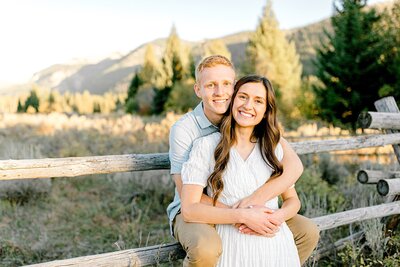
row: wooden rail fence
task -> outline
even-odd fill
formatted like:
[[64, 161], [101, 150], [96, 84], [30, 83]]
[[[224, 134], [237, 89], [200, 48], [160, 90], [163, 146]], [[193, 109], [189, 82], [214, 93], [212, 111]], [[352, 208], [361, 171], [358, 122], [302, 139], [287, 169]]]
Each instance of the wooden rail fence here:
[[[24, 160], [0, 160], [0, 180], [6, 180], [59, 177], [73, 177], [82, 175], [151, 170], [166, 169], [170, 167], [167, 153], [147, 154], [143, 155], [137, 154], [83, 157]], [[322, 231], [364, 220], [400, 214], [400, 201], [393, 201], [400, 192], [400, 172], [387, 172], [372, 170], [360, 170], [356, 178], [362, 183], [376, 183], [379, 192], [383, 195], [389, 195], [388, 202], [383, 204], [350, 210], [318, 217], [312, 219]], [[398, 114], [393, 115], [381, 114], [377, 115], [375, 111], [360, 115], [360, 124], [370, 127], [389, 128], [385, 134], [352, 137], [344, 139], [299, 142], [290, 144], [298, 154], [305, 154], [344, 150], [348, 150], [389, 145], [393, 146], [396, 155], [400, 163], [400, 133], [391, 129], [398, 129]], [[55, 261], [32, 265], [48, 267], [53, 266], [145, 266], [157, 264], [183, 258], [185, 253], [178, 243], [171, 243], [142, 248], [132, 249]], [[380, 100], [376, 104], [378, 111], [384, 112], [399, 113], [398, 108], [393, 98], [385, 98]], [[390, 116], [392, 123], [387, 123]], [[385, 123], [380, 122], [385, 119]]]

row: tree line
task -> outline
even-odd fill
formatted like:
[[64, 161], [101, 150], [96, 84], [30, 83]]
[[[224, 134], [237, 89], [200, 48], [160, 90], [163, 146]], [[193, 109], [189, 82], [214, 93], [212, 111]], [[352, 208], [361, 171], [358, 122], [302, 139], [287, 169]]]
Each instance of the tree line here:
[[[400, 97], [400, 3], [396, 0], [390, 9], [379, 13], [372, 7], [366, 7], [367, 0], [341, 0], [333, 2], [335, 12], [331, 19], [332, 30], [325, 30], [321, 43], [316, 49], [317, 53], [314, 63], [317, 71], [314, 75], [302, 76], [302, 66], [293, 41], [289, 41], [280, 27], [273, 11], [272, 2], [268, 0], [255, 30], [251, 35], [246, 47], [245, 59], [238, 69], [238, 75], [255, 73], [267, 76], [272, 82], [276, 91], [281, 120], [287, 125], [296, 126], [308, 119], [319, 119], [340, 127], [356, 130], [357, 115], [364, 110], [373, 110], [373, 102], [381, 97], [392, 95], [399, 101]], [[143, 68], [135, 74], [129, 88], [125, 106], [127, 112], [143, 114], [158, 114], [169, 110], [184, 112], [194, 107], [197, 101], [192, 89], [194, 81], [194, 57], [189, 48], [184, 46], [173, 27], [161, 61], [156, 60], [151, 44], [146, 49]], [[220, 54], [230, 57], [229, 51], [221, 39], [210, 42], [206, 42], [199, 58], [212, 54]]]
[[[316, 57], [313, 63], [317, 72], [311, 75], [303, 75], [302, 66], [294, 41], [289, 41], [280, 28], [272, 7], [271, 1], [267, 1], [255, 30], [251, 33], [242, 62], [237, 68], [238, 76], [253, 73], [264, 75], [270, 79], [276, 90], [280, 119], [286, 127], [295, 127], [308, 120], [320, 120], [344, 128], [355, 130], [358, 113], [364, 110], [373, 110], [373, 102], [381, 97], [392, 95], [400, 101], [400, 0], [395, 0], [390, 9], [379, 12], [372, 7], [366, 7], [367, 0], [333, 0], [335, 13], [331, 18], [331, 28], [326, 29], [316, 50]], [[204, 41], [199, 51], [195, 51], [179, 38], [176, 28], [172, 27], [161, 57], [157, 57], [152, 44], [147, 45], [142, 67], [134, 73], [125, 97], [109, 93], [105, 101], [99, 97], [93, 97], [88, 93], [60, 96], [53, 92], [39, 103], [34, 91], [24, 102], [18, 102], [18, 111], [24, 112], [29, 109], [36, 112], [58, 110], [82, 113], [101, 112], [107, 113], [122, 109], [126, 112], [142, 115], [162, 114], [168, 111], [182, 113], [194, 108], [199, 101], [193, 92], [194, 76], [196, 62], [207, 55], [218, 54], [231, 58], [231, 54], [225, 43], [221, 39]], [[57, 104], [67, 108], [54, 108]]]
[[[86, 91], [82, 93], [74, 93], [66, 92], [62, 95], [57, 91], [47, 91], [37, 87], [35, 87], [30, 91], [28, 95], [18, 97], [16, 111], [19, 113], [50, 113], [52, 112], [67, 113], [86, 114], [99, 113], [107, 114], [115, 112], [123, 112], [124, 106], [125, 94], [120, 94], [108, 92], [103, 95], [93, 95]], [[8, 107], [9, 110], [2, 110], [6, 112], [12, 112], [13, 107]]]

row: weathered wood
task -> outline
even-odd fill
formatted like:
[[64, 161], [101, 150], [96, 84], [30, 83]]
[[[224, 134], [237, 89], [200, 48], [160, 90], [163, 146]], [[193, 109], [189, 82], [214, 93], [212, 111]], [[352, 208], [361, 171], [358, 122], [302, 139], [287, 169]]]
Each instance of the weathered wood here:
[[[398, 113], [400, 112], [399, 107], [398, 107], [394, 98], [390, 96], [391, 97], [386, 97], [374, 102], [374, 104], [378, 112]], [[396, 143], [398, 144], [393, 144], [393, 148], [398, 161], [400, 164], [400, 143]], [[400, 131], [396, 130], [389, 130], [389, 129], [384, 132], [389, 133], [397, 133]]]
[[138, 154], [114, 155], [87, 157], [54, 158], [27, 160], [6, 160], [0, 161], [0, 180], [24, 179], [31, 178], [69, 177], [93, 174], [100, 174], [122, 172], [151, 170], [168, 169], [170, 165], [167, 153], [158, 153], [156, 154]]
[[400, 128], [400, 113], [377, 112], [376, 112], [363, 112], [358, 116], [358, 121], [359, 125], [363, 128], [385, 129], [391, 129], [391, 130], [395, 129], [399, 130]]
[[311, 219], [319, 226], [320, 230], [325, 230], [334, 228], [352, 223], [374, 218], [378, 218], [382, 217], [396, 214], [400, 214], [400, 201], [395, 201], [397, 202], [392, 202], [373, 206], [355, 209], [332, 214]]
[[28, 266], [43, 267], [64, 267], [77, 266], [81, 267], [86, 266], [106, 267], [115, 266], [124, 266], [128, 267], [139, 266], [147, 266], [176, 260], [184, 257], [185, 253], [179, 243], [173, 243], [169, 244], [159, 245], [149, 247], [145, 247], [136, 249], [132, 249], [114, 252], [80, 257], [63, 260], [58, 260], [45, 263], [30, 265]]
[[383, 179], [378, 181], [377, 186], [377, 190], [380, 195], [384, 196], [391, 195], [395, 195], [400, 193], [400, 178], [396, 178], [398, 179]]
[[[177, 242], [173, 244], [163, 245], [133, 249], [109, 253], [88, 256], [55, 261], [33, 265], [29, 266], [57, 267], [86, 266], [147, 266], [169, 261], [171, 259], [183, 258], [185, 255], [181, 247]], [[396, 214], [400, 214], [400, 201], [368, 207], [356, 209], [324, 216], [311, 219], [319, 226], [320, 230], [325, 230], [352, 223], [368, 219], [377, 218]]]
[[351, 150], [369, 147], [385, 146], [386, 145], [399, 143], [399, 134], [385, 134], [383, 135], [369, 135], [354, 137], [346, 139], [329, 140], [315, 141], [308, 141], [293, 143], [291, 144], [297, 154], [307, 154], [325, 152], [347, 150]]
[[[137, 154], [117, 155], [86, 157], [61, 158], [26, 160], [4, 160], [0, 161], [0, 180], [61, 177], [72, 177], [93, 174], [99, 174], [121, 172], [140, 171], [162, 169], [168, 169], [170, 165], [167, 153], [159, 153], [157, 154]], [[350, 150], [369, 147], [381, 146], [400, 143], [400, 133], [388, 134], [362, 136], [345, 139], [314, 141], [292, 143], [294, 150], [299, 154], [304, 154], [325, 152], [343, 150]]]
[[374, 184], [378, 183], [379, 180], [391, 178], [400, 178], [400, 172], [388, 171], [367, 170], [366, 170], [359, 170], [357, 174], [357, 179], [360, 183], [365, 184]]

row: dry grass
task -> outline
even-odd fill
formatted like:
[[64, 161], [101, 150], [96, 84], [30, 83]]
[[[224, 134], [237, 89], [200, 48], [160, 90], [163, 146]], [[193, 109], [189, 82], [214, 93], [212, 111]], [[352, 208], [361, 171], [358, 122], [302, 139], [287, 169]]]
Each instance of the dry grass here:
[[[5, 267], [126, 249], [171, 241], [165, 209], [173, 196], [173, 185], [167, 171], [138, 172], [54, 179], [45, 194], [38, 197], [28, 197], [24, 202], [12, 201], [4, 197], [0, 202], [0, 261]], [[127, 115], [101, 115], [79, 116], [53, 113], [49, 115], [11, 114], [0, 114], [0, 159], [7, 159], [101, 155], [136, 153], [168, 152], [168, 135], [170, 127], [180, 116], [169, 112], [165, 117], [142, 117]], [[359, 166], [376, 168], [394, 168], [360, 160], [359, 156], [350, 154], [351, 160], [338, 165], [334, 157], [312, 156], [303, 158], [306, 170], [297, 187], [301, 195], [304, 215], [312, 217], [380, 202], [375, 196], [371, 198], [371, 189], [356, 184], [355, 171]], [[298, 138], [318, 135], [323, 139], [328, 134], [346, 134], [333, 128], [321, 129], [313, 125], [299, 127], [299, 133], [287, 132], [286, 136]], [[322, 233], [321, 246], [349, 234], [349, 227], [343, 227], [334, 231]], [[380, 227], [372, 224], [364, 226], [357, 225], [353, 227], [363, 227], [372, 234], [368, 239], [372, 247], [383, 243], [384, 238], [374, 238]], [[15, 182], [12, 186], [19, 190], [25, 187]], [[319, 263], [311, 263], [307, 266], [315, 266]], [[43, 187], [31, 185], [27, 188]]]

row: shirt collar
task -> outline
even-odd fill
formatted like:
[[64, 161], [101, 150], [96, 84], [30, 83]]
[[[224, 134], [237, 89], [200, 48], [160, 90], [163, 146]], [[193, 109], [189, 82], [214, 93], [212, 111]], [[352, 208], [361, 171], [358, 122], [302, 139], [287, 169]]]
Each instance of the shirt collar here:
[[203, 102], [200, 102], [196, 107], [193, 112], [196, 120], [202, 129], [212, 126], [214, 127], [218, 127], [211, 123], [204, 113], [203, 104]]

